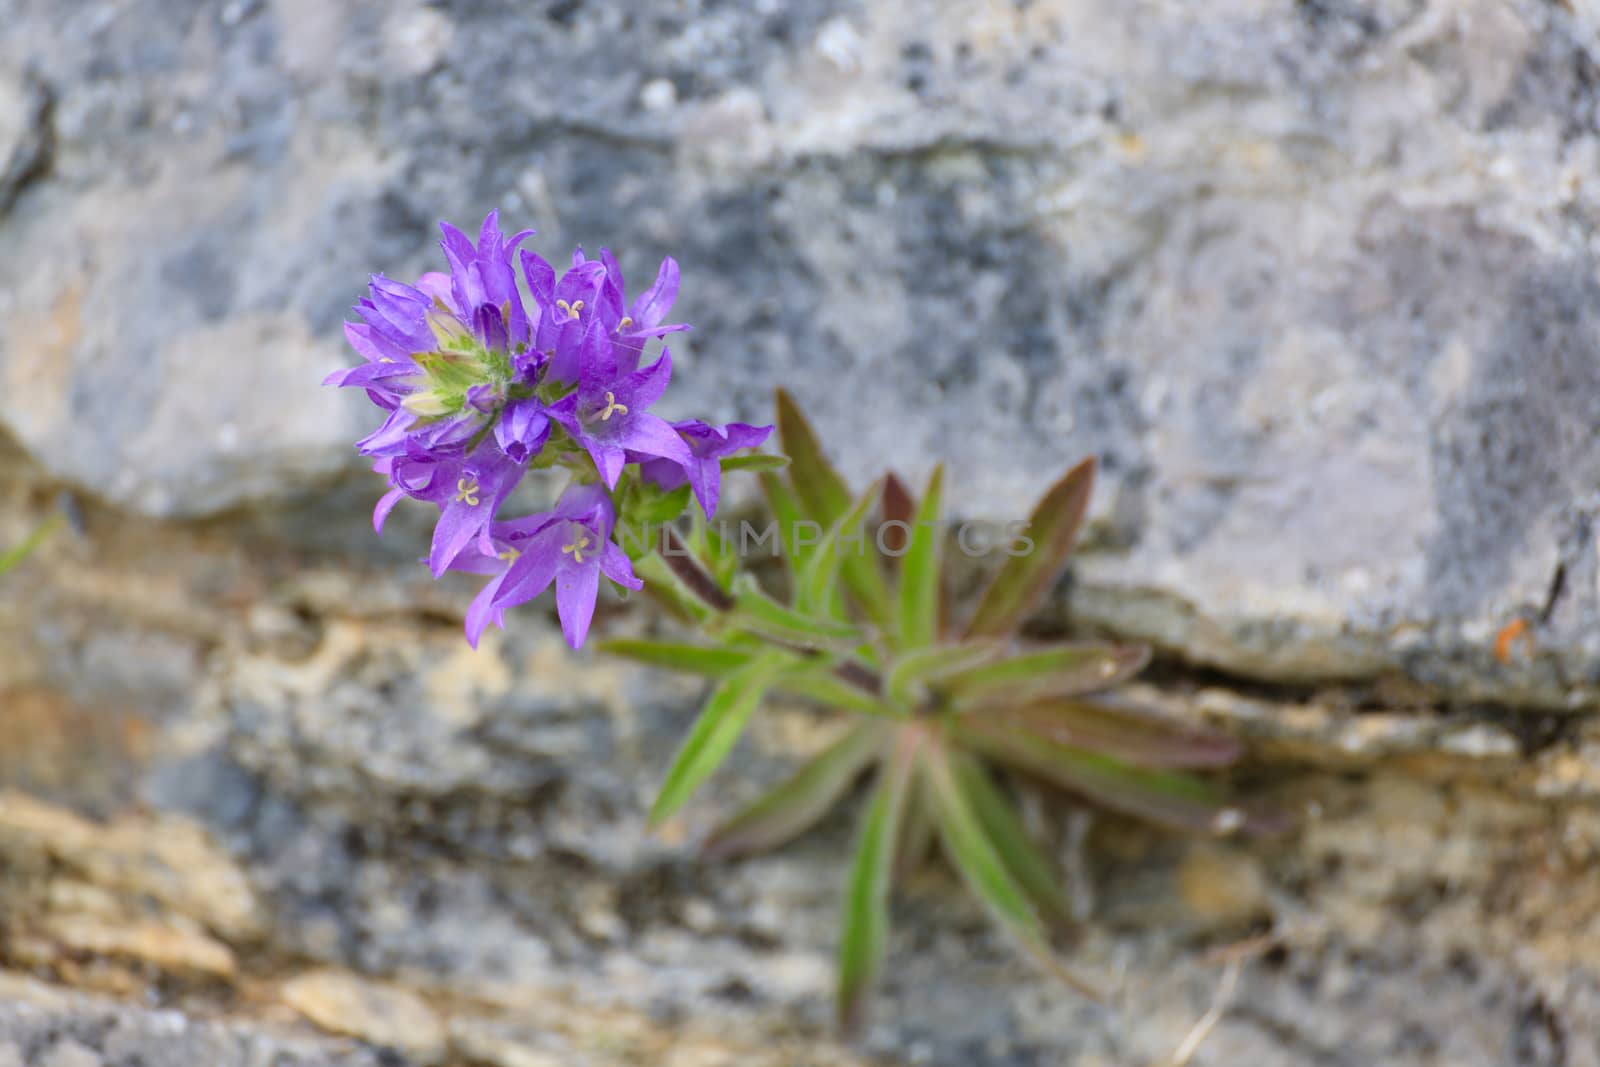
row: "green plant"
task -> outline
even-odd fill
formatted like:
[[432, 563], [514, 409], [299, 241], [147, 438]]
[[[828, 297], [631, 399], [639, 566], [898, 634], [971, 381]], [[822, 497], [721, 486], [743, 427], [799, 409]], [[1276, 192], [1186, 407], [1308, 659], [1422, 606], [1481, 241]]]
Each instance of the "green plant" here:
[[1229, 765], [1241, 754], [1232, 739], [1162, 721], [1127, 707], [1088, 699], [1141, 670], [1149, 650], [1125, 643], [1030, 643], [1018, 631], [1061, 576], [1090, 499], [1096, 465], [1081, 461], [1043, 495], [1026, 526], [1025, 550], [1010, 555], [964, 622], [955, 622], [946, 594], [943, 470], [936, 468], [919, 500], [892, 474], [854, 498], [791, 398], [778, 392], [778, 432], [790, 465], [782, 473], [754, 460], [779, 528], [788, 594], [780, 600], [742, 571], [730, 539], [698, 521], [685, 544], [669, 531], [662, 553], [646, 557], [650, 589], [712, 641], [608, 640], [603, 649], [640, 662], [715, 678], [709, 698], [666, 777], [650, 817], [655, 824], [675, 813], [726, 757], [767, 693], [787, 692], [857, 718], [836, 742], [713, 832], [703, 847], [710, 858], [733, 858], [780, 846], [809, 829], [871, 768], [876, 780], [860, 821], [839, 943], [839, 1013], [846, 1030], [858, 1026], [886, 947], [891, 882], [937, 841], [968, 887], [1031, 957], [1076, 988], [1090, 990], [1056, 960], [1050, 935], [1070, 914], [1051, 862], [1030, 839], [997, 771], [1016, 772], [1059, 786], [1116, 811], [1187, 830], [1231, 833], [1264, 825], [1211, 784], [1186, 772]]

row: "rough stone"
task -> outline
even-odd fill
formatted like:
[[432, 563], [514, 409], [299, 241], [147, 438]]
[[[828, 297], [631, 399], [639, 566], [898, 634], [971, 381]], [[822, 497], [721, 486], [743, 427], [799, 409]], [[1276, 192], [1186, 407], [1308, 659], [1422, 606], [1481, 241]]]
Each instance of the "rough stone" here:
[[374, 1052], [268, 1023], [245, 1021], [218, 1022], [198, 1020], [170, 1010], [152, 1010], [104, 998], [67, 994], [6, 972], [0, 973], [0, 1066], [28, 1064], [40, 1067], [189, 1067], [196, 1064], [220, 1067], [380, 1067], [386, 1062]]
[[[63, 509], [74, 518], [0, 582], [0, 1010], [0, 1065], [88, 1055], [112, 1067], [424, 1063], [1037, 1065], [1169, 1063], [1237, 966], [1238, 985], [1192, 1063], [1596, 1064], [1600, 1013], [1596, 697], [1600, 646], [1597, 199], [1600, 16], [1580, 5], [1528, 0], [929, 3], [357, 3], [353, 0], [0, 0], [0, 546]], [[837, 725], [801, 707], [764, 714], [704, 797], [652, 838], [643, 815], [700, 688], [565, 651], [547, 609], [531, 608], [473, 655], [458, 630], [471, 582], [426, 580], [422, 515], [401, 510], [381, 542], [366, 525], [374, 486], [348, 447], [371, 415], [315, 383], [343, 354], [336, 327], [370, 270], [412, 275], [429, 261], [434, 218], [470, 219], [493, 205], [541, 227], [541, 248], [610, 244], [637, 281], [668, 251], [686, 268], [675, 414], [762, 417], [775, 382], [798, 393], [858, 481], [891, 464], [913, 479], [943, 458], [967, 515], [1017, 519], [1044, 483], [1085, 452], [1103, 461], [1088, 546], [1043, 627], [1096, 628], [1156, 642], [1167, 655], [1129, 699], [1237, 734], [1252, 753], [1236, 784], [1303, 819], [1285, 838], [1220, 846], [1167, 836], [1025, 789], [1033, 824], [1068, 873], [1083, 926], [1061, 951], [1112, 990], [1104, 1007], [1069, 998], [1017, 957], [940, 865], [917, 871], [897, 895], [891, 965], [859, 1048], [832, 1042], [832, 967], [849, 813], [779, 855], [712, 869], [692, 849], [711, 821], [825, 742]], [[348, 1025], [378, 989], [427, 1033]], [[599, 623], [612, 633], [657, 627], [647, 611], [606, 602]], [[313, 1037], [294, 1005], [321, 1023], [411, 1053]], [[1495, 655], [1503, 624], [1530, 620], [1532, 643]]]
[[[1078, 574], [1077, 614], [1235, 674], [1297, 682], [1401, 672], [1453, 697], [1566, 707], [1596, 702], [1600, 564], [1594, 535], [1600, 284], [1590, 266], [1600, 205], [1593, 14], [1543, 0], [1183, 5], [1041, 2], [1019, 5], [698, 4], [646, 14], [619, 0], [560, 3], [524, 18], [493, 5], [238, 3], [229, 5], [12, 0], [0, 56], [0, 155], [19, 204], [3, 217], [0, 421], [56, 476], [144, 515], [196, 516], [297, 493], [357, 464], [347, 445], [369, 416], [316, 382], [342, 359], [337, 323], [369, 270], [413, 274], [427, 261], [434, 217], [468, 219], [495, 204], [540, 226], [545, 249], [612, 244], [636, 277], [670, 249], [687, 276], [678, 409], [760, 417], [771, 384], [789, 384], [831, 435], [849, 429], [855, 475], [886, 462], [914, 476], [944, 458], [969, 515], [1018, 519], [1040, 485], [1079, 454], [1099, 454], [1106, 481], [1096, 506], [1104, 550]], [[1521, 615], [1544, 617], [1528, 661], [1502, 665], [1491, 656], [1495, 630]]]
[[431, 1008], [414, 993], [336, 972], [325, 971], [297, 976], [284, 984], [282, 991], [283, 1000], [323, 1029], [356, 1037], [378, 1047], [400, 1050], [424, 1065], [439, 1063], [446, 1050], [446, 1029]]

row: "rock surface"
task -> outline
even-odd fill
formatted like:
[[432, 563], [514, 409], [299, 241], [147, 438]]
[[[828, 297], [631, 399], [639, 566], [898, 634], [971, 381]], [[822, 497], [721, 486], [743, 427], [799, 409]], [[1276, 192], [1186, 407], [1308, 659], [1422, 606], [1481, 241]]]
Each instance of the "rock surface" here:
[[[1595, 542], [1600, 291], [1591, 256], [1600, 209], [1596, 25], [1586, 6], [1524, 0], [1173, 4], [699, 4], [645, 10], [613, 0], [563, 0], [532, 7], [236, 0], [227, 4], [8, 0], [0, 52], [0, 209], [4, 204], [0, 420], [56, 477], [147, 516], [198, 516], [303, 492], [357, 463], [347, 446], [368, 416], [316, 382], [343, 359], [337, 325], [370, 269], [412, 275], [430, 261], [434, 217], [469, 220], [493, 205], [541, 227], [544, 250], [611, 244], [637, 278], [670, 249], [688, 277], [682, 310], [699, 330], [679, 347], [681, 410], [758, 418], [773, 383], [792, 386], [830, 432], [849, 431], [856, 474], [885, 461], [914, 474], [945, 458], [971, 515], [1020, 519], [1037, 487], [1082, 453], [1103, 458], [1106, 558], [1081, 576], [1079, 613], [1231, 672], [1299, 682], [1402, 672], [1452, 697], [1571, 707], [1598, 699], [1600, 594]], [[1503, 667], [1489, 656], [1494, 632], [1516, 616], [1543, 613], [1531, 661]]]
[[[357, 3], [352, 0], [0, 0], [0, 546], [20, 541], [68, 487], [80, 515], [0, 585], [0, 1066], [466, 1063], [480, 1065], [1165, 1064], [1238, 975], [1192, 1063], [1596, 1064], [1600, 759], [1599, 362], [1600, 20], [1587, 5], [1531, 0], [926, 3]], [[1057, 841], [1087, 922], [1073, 962], [1116, 979], [1106, 1008], [1068, 1000], [1015, 959], [943, 873], [925, 871], [900, 900], [894, 967], [862, 1048], [830, 1043], [830, 967], [847, 819], [783, 856], [711, 871], [689, 849], [713, 815], [826, 739], [831, 725], [798, 708], [763, 719], [730, 774], [661, 839], [644, 834], [643, 813], [697, 689], [567, 652], [538, 610], [475, 655], [459, 639], [468, 585], [426, 581], [417, 518], [400, 513], [383, 543], [366, 526], [374, 486], [349, 449], [370, 414], [315, 383], [345, 359], [336, 327], [370, 270], [412, 275], [431, 262], [434, 218], [468, 220], [493, 206], [541, 228], [541, 249], [611, 245], [636, 281], [669, 251], [686, 269], [676, 411], [761, 418], [774, 383], [796, 391], [858, 479], [885, 462], [914, 477], [944, 458], [970, 516], [1020, 519], [1039, 488], [1082, 453], [1103, 459], [1091, 541], [1056, 609], [1076, 622], [1155, 642], [1169, 655], [1144, 697], [1249, 739], [1247, 783], [1312, 816], [1296, 835], [1258, 845], [1183, 842], [1036, 798], [1037, 827]], [[1532, 648], [1496, 657], [1496, 632], [1517, 617], [1532, 622]], [[612, 630], [656, 626], [642, 611], [611, 611]]]

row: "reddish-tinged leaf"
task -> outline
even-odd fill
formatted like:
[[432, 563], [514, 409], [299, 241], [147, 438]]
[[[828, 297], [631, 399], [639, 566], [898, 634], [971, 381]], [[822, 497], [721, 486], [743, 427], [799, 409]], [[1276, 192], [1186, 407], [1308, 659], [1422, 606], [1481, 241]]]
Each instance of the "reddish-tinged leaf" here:
[[881, 725], [870, 722], [858, 725], [799, 769], [792, 777], [756, 801], [713, 833], [703, 845], [705, 857], [715, 860], [742, 856], [778, 847], [805, 832], [819, 820], [847, 790], [883, 747], [884, 735]]
[[957, 736], [963, 745], [1085, 797], [1112, 810], [1184, 830], [1218, 833], [1244, 832], [1270, 832], [1281, 828], [1281, 821], [1255, 813], [1230, 803], [1222, 792], [1206, 781], [1182, 773], [1134, 768], [1109, 757], [1022, 734], [1004, 724], [967, 717], [956, 730]]
[[880, 544], [892, 562], [898, 559], [906, 550], [916, 509], [916, 502], [909, 490], [896, 474], [891, 472], [885, 478], [882, 500], [882, 517], [885, 527], [879, 534]]
[[1014, 631], [1033, 612], [1061, 574], [1073, 542], [1087, 512], [1094, 481], [1095, 461], [1090, 457], [1072, 468], [1042, 497], [1032, 514], [1026, 535], [1033, 543], [1031, 551], [1008, 559], [983, 596], [966, 630], [968, 636], [1003, 636]]
[[1154, 769], [1197, 769], [1226, 767], [1237, 761], [1244, 751], [1239, 742], [1223, 734], [1166, 721], [1134, 710], [1069, 700], [1044, 700], [995, 713], [993, 718], [998, 727], [1013, 729], [1045, 740], [1098, 753], [1135, 766]]
[[946, 676], [938, 686], [957, 710], [1012, 706], [1046, 697], [1070, 697], [1111, 687], [1138, 673], [1149, 661], [1149, 650], [1143, 646], [1124, 646], [1096, 643], [1070, 643], [1008, 657]]
[[1060, 886], [1056, 867], [1030, 838], [1012, 803], [993, 782], [978, 760], [967, 756], [952, 756], [957, 781], [990, 841], [1010, 872], [1030, 898], [1042, 917], [1058, 927], [1069, 925], [1072, 911]]
[[873, 799], [863, 818], [853, 867], [846, 892], [844, 925], [839, 946], [838, 1008], [841, 1027], [846, 1033], [857, 1033], [864, 1018], [866, 1001], [879, 972], [887, 944], [889, 922], [888, 903], [898, 834], [914, 775], [919, 738], [903, 735], [884, 767]]

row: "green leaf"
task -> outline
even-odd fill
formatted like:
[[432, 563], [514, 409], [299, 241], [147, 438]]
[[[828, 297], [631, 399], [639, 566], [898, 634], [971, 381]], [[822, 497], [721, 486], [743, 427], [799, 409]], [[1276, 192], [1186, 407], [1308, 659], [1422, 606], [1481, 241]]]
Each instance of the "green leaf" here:
[[755, 472], [766, 472], [782, 470], [791, 465], [788, 456], [757, 453], [722, 458], [720, 462], [723, 473], [738, 471]]
[[754, 654], [748, 651], [723, 647], [641, 639], [607, 639], [598, 644], [598, 651], [650, 666], [720, 679], [749, 664]]
[[649, 815], [649, 825], [654, 827], [679, 810], [692, 794], [716, 769], [732, 749], [771, 682], [790, 663], [790, 656], [770, 650], [759, 655], [747, 665], [724, 678], [713, 691], [689, 735], [676, 757]]
[[[848, 486], [826, 458], [812, 428], [789, 393], [781, 388], [776, 391], [777, 423], [782, 451], [790, 457], [789, 477], [804, 514], [826, 530], [851, 506], [851, 496]], [[847, 557], [841, 567], [846, 586], [869, 618], [878, 625], [887, 629], [891, 620], [888, 588], [874, 558], [861, 554]]]
[[1133, 709], [1068, 700], [1044, 700], [995, 713], [996, 724], [1052, 742], [1096, 752], [1135, 766], [1157, 769], [1225, 768], [1238, 760], [1244, 751], [1239, 742], [1227, 735], [1161, 719]]
[[938, 686], [958, 710], [1015, 705], [1044, 697], [1068, 697], [1111, 687], [1134, 675], [1149, 662], [1149, 649], [1143, 646], [1123, 646], [1099, 643], [1070, 643], [1012, 656], [945, 676]]
[[971, 669], [977, 664], [993, 658], [1004, 649], [999, 642], [973, 642], [959, 645], [938, 645], [909, 651], [895, 658], [890, 667], [885, 686], [891, 701], [903, 707], [917, 706], [924, 701], [923, 687], [933, 687], [952, 674]]
[[[802, 524], [810, 522], [791, 486], [784, 480], [771, 473], [762, 473], [758, 479], [778, 527], [778, 534], [783, 556], [791, 575], [797, 575], [803, 568], [808, 557], [815, 549], [815, 542], [802, 543], [798, 535]], [[820, 535], [821, 524], [815, 524]]]
[[20, 542], [0, 554], [0, 575], [4, 575], [18, 565], [37, 548], [64, 521], [58, 512], [46, 519], [37, 526]]
[[808, 559], [797, 580], [795, 601], [798, 611], [813, 614], [828, 614], [837, 598], [837, 585], [841, 566], [849, 557], [841, 557], [842, 541], [853, 540], [858, 551], [867, 535], [864, 524], [866, 514], [880, 493], [876, 484], [867, 490], [849, 510], [836, 519]]
[[789, 475], [796, 494], [806, 514], [825, 528], [850, 507], [850, 493], [846, 484], [825, 456], [813, 428], [801, 412], [793, 396], [780, 387], [775, 394], [778, 431], [781, 449], [790, 459]]
[[1181, 773], [1133, 768], [1111, 757], [1021, 734], [1003, 723], [965, 718], [955, 732], [964, 745], [1116, 811], [1183, 830], [1222, 833], [1235, 831], [1269, 832], [1280, 827], [1278, 820], [1230, 804], [1222, 792], [1206, 781]]
[[901, 561], [899, 588], [899, 631], [902, 647], [910, 649], [922, 648], [932, 644], [938, 633], [940, 614], [941, 551], [944, 532], [939, 525], [943, 510], [942, 496], [943, 468], [942, 464], [935, 466], [917, 512], [908, 550]]
[[915, 766], [915, 745], [902, 742], [886, 762], [872, 801], [863, 818], [845, 900], [844, 926], [839, 946], [838, 1008], [841, 1027], [846, 1033], [858, 1032], [864, 1017], [866, 1001], [879, 972], [887, 944], [889, 921], [888, 901], [896, 850], [896, 840]]
[[808, 830], [833, 806], [878, 754], [884, 742], [884, 732], [878, 724], [862, 722], [800, 768], [792, 777], [760, 798], [714, 832], [703, 845], [703, 854], [709, 859], [718, 860], [747, 855], [780, 846]]
[[953, 758], [956, 779], [984, 832], [1012, 875], [1031, 900], [1041, 916], [1057, 926], [1065, 926], [1071, 923], [1071, 910], [1059, 883], [1056, 867], [1031, 839], [1012, 803], [993, 782], [988, 773], [976, 759], [961, 756]]
[[816, 618], [796, 611], [778, 603], [766, 595], [749, 574], [739, 574], [734, 583], [735, 608], [723, 617], [724, 624], [804, 648], [829, 649], [848, 649], [860, 643], [864, 636], [859, 628], [836, 620]]
[[832, 662], [824, 661], [816, 666], [787, 673], [775, 682], [774, 689], [813, 701], [824, 706], [882, 718], [904, 718], [902, 713], [879, 698], [835, 674]]
[[1029, 551], [1009, 558], [983, 596], [967, 627], [967, 636], [1003, 636], [1014, 631], [1033, 612], [1058, 579], [1088, 508], [1094, 482], [1095, 462], [1091, 457], [1074, 466], [1043, 496], [1032, 513], [1026, 535], [1033, 545]]
[[945, 851], [969, 887], [999, 923], [1011, 933], [1037, 962], [1070, 986], [1091, 997], [1099, 996], [1093, 989], [1062, 966], [1051, 949], [1045, 927], [1029, 895], [1009, 869], [961, 787], [946, 751], [934, 748], [924, 764], [939, 835]]

